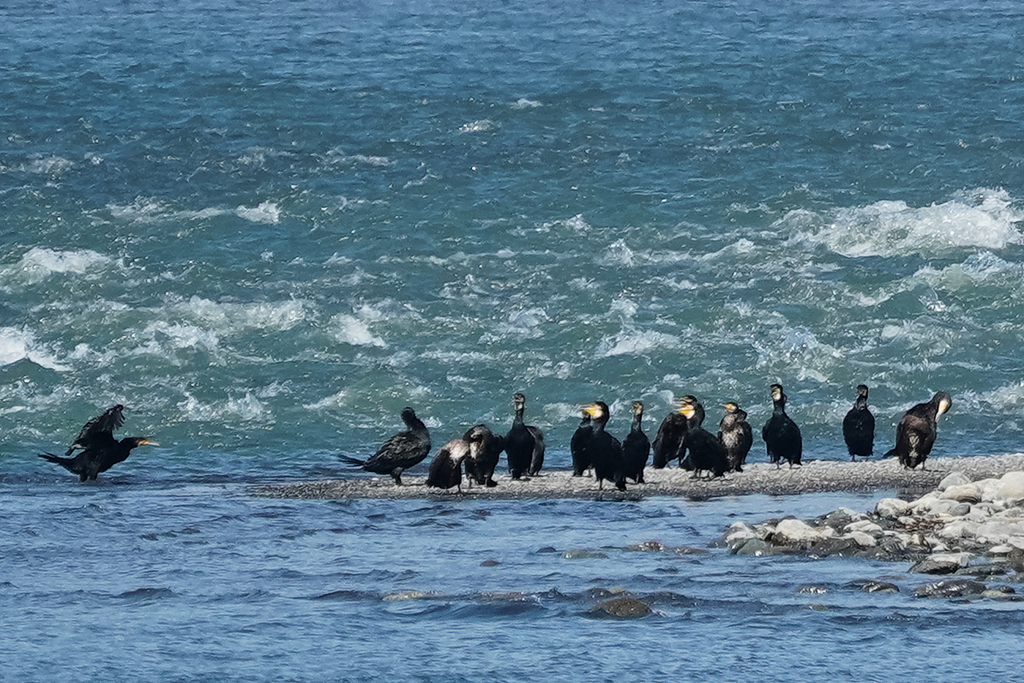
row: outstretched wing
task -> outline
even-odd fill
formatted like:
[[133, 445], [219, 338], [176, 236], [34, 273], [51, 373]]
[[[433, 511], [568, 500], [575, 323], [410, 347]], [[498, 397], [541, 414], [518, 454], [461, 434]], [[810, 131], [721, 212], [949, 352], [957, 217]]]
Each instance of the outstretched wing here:
[[78, 436], [64, 455], [71, 455], [75, 449], [85, 449], [95, 439], [100, 435], [111, 436], [113, 431], [123, 426], [125, 420], [123, 412], [125, 407], [119, 404], [112, 407], [99, 416], [92, 419], [85, 424]]

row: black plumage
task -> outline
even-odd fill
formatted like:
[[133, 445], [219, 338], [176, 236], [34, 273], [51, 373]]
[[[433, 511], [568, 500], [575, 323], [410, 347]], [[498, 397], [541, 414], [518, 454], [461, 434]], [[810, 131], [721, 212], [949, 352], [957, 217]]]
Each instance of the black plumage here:
[[590, 415], [583, 410], [581, 422], [571, 438], [570, 447], [571, 459], [573, 467], [573, 476], [582, 476], [591, 466], [586, 453], [586, 445], [592, 433], [592, 423]]
[[66, 452], [65, 456], [69, 456], [76, 450], [80, 451], [73, 457], [61, 457], [48, 453], [40, 454], [39, 457], [63, 467], [69, 471], [79, 475], [80, 481], [93, 480], [97, 479], [98, 473], [107, 471], [110, 467], [127, 459], [134, 448], [144, 445], [160, 445], [156, 442], [144, 437], [128, 437], [118, 440], [113, 437], [113, 432], [124, 424], [124, 406], [119, 404], [112, 407], [99, 416], [87, 422]]
[[920, 464], [923, 470], [925, 460], [930, 453], [936, 440], [938, 417], [948, 411], [953, 404], [949, 393], [941, 391], [936, 393], [929, 402], [915, 405], [904, 414], [897, 426], [895, 447], [885, 455], [889, 456], [896, 455], [903, 466], [913, 470]]
[[696, 406], [696, 411], [690, 419], [683, 416], [679, 409], [674, 410], [665, 417], [660, 426], [652, 446], [652, 466], [657, 469], [665, 468], [672, 459], [679, 459], [681, 466], [685, 466], [686, 440], [689, 424], [692, 423], [696, 426], [701, 426], [705, 416], [704, 407], [691, 395], [687, 395], [678, 400], [679, 405], [691, 404]]
[[525, 395], [517, 392], [513, 397], [513, 401], [515, 412], [512, 425], [505, 438], [505, 450], [510, 474], [513, 479], [519, 479], [531, 469], [536, 445], [534, 434], [524, 421], [525, 404], [526, 400]]
[[498, 486], [492, 477], [499, 461], [501, 453], [504, 449], [504, 437], [494, 434], [491, 429], [484, 424], [479, 424], [470, 428], [462, 437], [469, 445], [469, 453], [464, 461], [464, 465], [468, 484], [475, 483], [489, 487]]
[[389, 474], [397, 485], [402, 485], [401, 474], [406, 470], [422, 462], [430, 452], [431, 442], [427, 427], [416, 415], [412, 407], [407, 407], [402, 410], [401, 417], [407, 429], [388, 438], [375, 454], [365, 461], [343, 455], [339, 456], [344, 462], [378, 474]]
[[594, 470], [599, 490], [603, 490], [603, 481], [607, 480], [614, 483], [617, 489], [622, 491], [626, 491], [624, 459], [622, 446], [619, 440], [605, 430], [609, 417], [609, 410], [606, 403], [599, 401], [588, 405], [583, 409], [591, 416], [592, 432], [586, 444], [586, 456]]
[[426, 486], [447, 489], [455, 486], [461, 494], [462, 469], [463, 461], [468, 457], [470, 450], [470, 443], [461, 438], [451, 440], [438, 450], [430, 464], [426, 481]]
[[703, 412], [702, 405], [695, 399], [684, 402], [680, 410], [687, 419], [687, 426], [686, 447], [688, 451], [687, 457], [695, 478], [700, 476], [702, 472], [708, 472], [710, 477], [721, 477], [729, 469], [726, 448], [718, 438], [703, 428], [696, 419], [698, 411]]
[[802, 450], [802, 438], [799, 428], [785, 412], [786, 396], [781, 385], [777, 384], [771, 384], [770, 391], [773, 402], [773, 413], [762, 429], [762, 437], [766, 444], [769, 462], [774, 463], [781, 467], [782, 459], [788, 460], [790, 467], [801, 464]]
[[855, 404], [844, 417], [843, 424], [843, 435], [852, 461], [858, 456], [870, 457], [873, 453], [873, 444], [875, 424], [875, 419], [867, 405], [869, 390], [866, 385], [860, 384], [857, 388], [857, 396]]
[[625, 476], [632, 479], [636, 483], [644, 483], [644, 472], [651, 448], [649, 439], [642, 429], [642, 420], [645, 406], [639, 401], [633, 401], [632, 406], [633, 417], [630, 431], [622, 443], [625, 468]]
[[730, 471], [742, 472], [742, 468], [753, 442], [751, 425], [746, 421], [747, 415], [735, 402], [729, 402], [723, 405], [726, 411], [719, 425], [718, 438], [726, 449], [727, 460]]
[[530, 465], [527, 473], [531, 476], [535, 476], [539, 474], [543, 466], [546, 445], [542, 431], [538, 427], [531, 425], [526, 425], [534, 440], [534, 446], [531, 454]]

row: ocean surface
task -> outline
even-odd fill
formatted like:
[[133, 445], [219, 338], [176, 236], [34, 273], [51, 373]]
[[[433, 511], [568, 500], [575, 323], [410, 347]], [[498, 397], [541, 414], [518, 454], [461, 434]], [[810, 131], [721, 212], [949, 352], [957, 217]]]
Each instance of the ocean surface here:
[[[860, 382], [870, 385], [878, 455], [889, 449], [900, 414], [942, 389], [953, 395], [933, 458], [1020, 452], [1024, 438], [1024, 69], [1024, 7], [1010, 0], [715, 2], [377, 2], [182, 0], [12, 2], [0, 5], [0, 673], [6, 681], [495, 680], [870, 680], [1004, 679], [1020, 668], [1018, 604], [919, 602], [903, 565], [623, 550], [644, 540], [704, 549], [731, 523], [781, 515], [816, 516], [841, 505], [866, 511], [881, 494], [618, 503], [578, 501], [270, 501], [249, 495], [252, 484], [356, 476], [336, 456], [366, 457], [400, 425], [401, 408], [414, 406], [439, 446], [479, 421], [507, 430], [514, 391], [527, 394], [527, 420], [547, 434], [547, 468], [569, 468], [568, 443], [584, 401], [612, 405], [611, 432], [625, 435], [631, 400], [645, 402], [649, 435], [683, 393], [703, 400], [712, 429], [728, 399], [743, 405], [757, 433], [770, 412], [769, 383], [783, 383], [809, 459], [847, 459], [839, 427]], [[35, 456], [66, 449], [86, 421], [118, 402], [129, 407], [123, 433], [158, 440], [89, 484]], [[609, 589], [629, 589], [655, 607], [655, 616], [630, 623], [595, 619], [587, 611]], [[845, 584], [886, 575], [903, 576], [900, 596], [863, 595]], [[797, 593], [808, 582], [832, 587], [826, 594]], [[751, 459], [766, 459], [758, 438]]]

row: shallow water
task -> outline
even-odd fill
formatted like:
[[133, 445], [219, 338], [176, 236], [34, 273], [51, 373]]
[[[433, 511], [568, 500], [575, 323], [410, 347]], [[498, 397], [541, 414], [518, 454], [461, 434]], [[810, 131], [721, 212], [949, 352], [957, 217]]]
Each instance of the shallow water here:
[[[8, 652], [21, 680], [132, 678], [138, 680], [344, 679], [517, 680], [524, 678], [664, 680], [693, 675], [724, 681], [752, 670], [785, 681], [827, 674], [845, 680], [879, 680], [896, 668], [913, 680], [926, 680], [938, 670], [946, 674], [1010, 675], [1021, 621], [1019, 603], [955, 603], [914, 598], [913, 589], [927, 580], [890, 564], [860, 560], [814, 560], [796, 557], [738, 557], [708, 546], [728, 523], [788, 514], [813, 516], [843, 505], [865, 511], [874, 500], [869, 496], [821, 495], [775, 498], [753, 496], [708, 502], [654, 499], [633, 503], [570, 501], [487, 502], [458, 500], [325, 502], [252, 499], [237, 487], [214, 485], [163, 487], [107, 484], [39, 487], [6, 498], [3, 595]], [[596, 618], [589, 610], [618, 589], [638, 595], [655, 610], [651, 616], [632, 622]], [[855, 579], [886, 577], [901, 586], [900, 595], [866, 594], [845, 584]], [[670, 549], [638, 552], [628, 547], [654, 539]], [[828, 592], [800, 593], [809, 584]]]
[[[768, 384], [783, 383], [809, 459], [846, 459], [838, 428], [860, 382], [870, 385], [882, 453], [903, 410], [942, 389], [954, 396], [933, 457], [1020, 451], [1024, 389], [1018, 350], [1024, 331], [1024, 261], [1019, 4], [1008, 2], [790, 2], [776, 8], [742, 0], [682, 4], [386, 2], [132, 2], [109, 7], [61, 0], [0, 7], [0, 504], [8, 531], [0, 536], [0, 612], [13, 637], [2, 651], [20, 679], [518, 679], [522, 676], [732, 680], [739, 668], [784, 681], [813, 674], [872, 680], [899, 670], [915, 681], [940, 671], [999, 676], [1018, 620], [1015, 605], [926, 603], [841, 589], [848, 580], [904, 571], [868, 563], [631, 553], [615, 549], [653, 537], [669, 545], [705, 545], [736, 517], [823, 513], [848, 497], [608, 504], [578, 502], [272, 502], [248, 496], [251, 483], [343, 477], [337, 453], [365, 458], [399, 423], [402, 406], [415, 406], [439, 445], [480, 421], [506, 428], [515, 390], [528, 395], [527, 420], [547, 432], [549, 468], [565, 468], [581, 402], [601, 399], [613, 406], [612, 432], [625, 433], [631, 400], [645, 401], [649, 434], [681, 393], [700, 397], [713, 427], [725, 400], [739, 401], [758, 430], [769, 414]], [[88, 486], [34, 456], [63, 450], [86, 421], [117, 402], [130, 407], [124, 433], [158, 439]], [[656, 616], [630, 624], [591, 619], [592, 589], [624, 587], [652, 600]], [[794, 587], [814, 580], [836, 586], [815, 610]], [[571, 562], [539, 549], [603, 548], [608, 557]], [[414, 589], [428, 597], [390, 602], [382, 596]]]

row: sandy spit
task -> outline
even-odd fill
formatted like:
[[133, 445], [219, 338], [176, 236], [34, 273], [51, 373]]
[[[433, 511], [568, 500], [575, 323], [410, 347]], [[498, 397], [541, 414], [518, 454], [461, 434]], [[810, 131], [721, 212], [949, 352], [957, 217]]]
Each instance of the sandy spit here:
[[499, 486], [492, 488], [462, 486], [462, 495], [454, 488], [447, 491], [425, 487], [425, 475], [403, 474], [404, 486], [396, 486], [390, 477], [356, 474], [345, 479], [255, 486], [249, 489], [250, 495], [273, 498], [312, 499], [428, 499], [451, 498], [499, 500], [554, 499], [609, 499], [636, 500], [652, 496], [672, 496], [700, 500], [715, 497], [753, 494], [784, 495], [825, 492], [869, 492], [879, 490], [896, 491], [901, 497], [916, 496], [934, 489], [947, 474], [958, 470], [973, 480], [1003, 476], [1006, 472], [1024, 470], [1024, 453], [1003, 455], [928, 459], [925, 470], [906, 470], [894, 459], [855, 462], [823, 460], [811, 461], [794, 468], [757, 463], [747, 465], [742, 473], [732, 473], [714, 480], [694, 480], [690, 473], [676, 468], [657, 470], [649, 468], [645, 471], [646, 484], [629, 484], [626, 492], [619, 492], [606, 483], [601, 492], [592, 477], [572, 477], [570, 471], [546, 471], [533, 478], [514, 481], [505, 473], [495, 477]]

